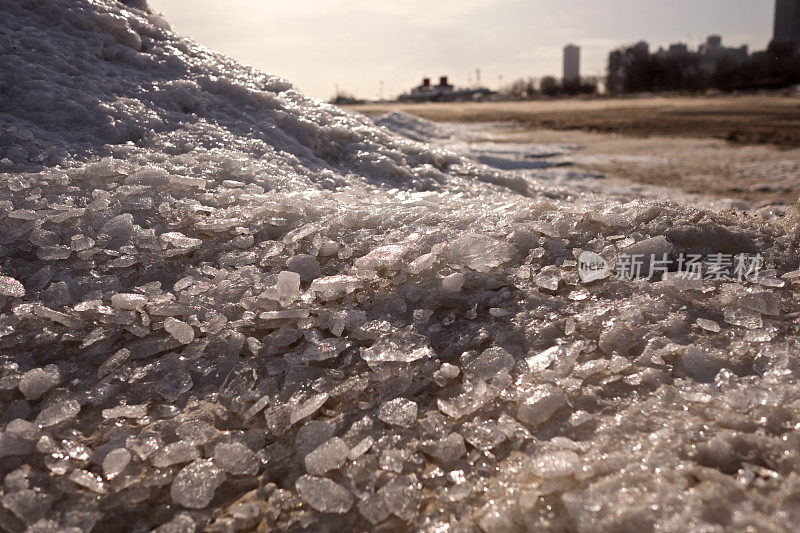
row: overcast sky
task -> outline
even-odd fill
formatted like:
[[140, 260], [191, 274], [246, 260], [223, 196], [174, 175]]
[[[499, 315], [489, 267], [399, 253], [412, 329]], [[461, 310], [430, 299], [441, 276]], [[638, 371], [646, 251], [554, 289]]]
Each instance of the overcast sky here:
[[296, 0], [148, 0], [152, 8], [164, 14], [176, 31], [262, 70], [285, 77], [309, 95], [328, 99], [335, 91], [335, 86], [364, 98], [377, 98], [383, 80], [385, 97], [395, 95], [418, 83], [424, 75], [435, 78], [446, 73], [457, 86], [475, 81], [475, 68], [481, 68], [483, 84], [496, 89], [501, 75], [505, 83], [521, 76], [561, 75], [562, 47], [571, 41], [582, 47], [582, 75], [602, 74], [610, 48], [644, 39], [656, 47], [680, 40], [696, 47], [710, 33], [722, 34], [724, 43], [731, 46], [748, 45], [754, 50], [764, 49], [771, 37], [775, 0]]

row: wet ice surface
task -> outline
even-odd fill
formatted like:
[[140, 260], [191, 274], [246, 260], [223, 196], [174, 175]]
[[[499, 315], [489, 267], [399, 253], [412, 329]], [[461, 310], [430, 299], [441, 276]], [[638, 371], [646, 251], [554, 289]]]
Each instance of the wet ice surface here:
[[[601, 193], [604, 197], [624, 202], [642, 198], [668, 200], [695, 205], [703, 208], [748, 210], [752, 207], [745, 201], [727, 198], [717, 198], [683, 192], [676, 188], [610, 180], [606, 180], [602, 174], [581, 169], [577, 166], [614, 163], [647, 166], [662, 165], [668, 162], [666, 158], [649, 155], [618, 154], [612, 155], [588, 155], [582, 152], [583, 145], [559, 143], [535, 144], [518, 142], [520, 135], [509, 123], [470, 123], [466, 124], [450, 123], [434, 124], [400, 112], [393, 112], [375, 118], [376, 123], [395, 132], [419, 140], [423, 140], [460, 153], [477, 162], [499, 170], [513, 171], [519, 176], [528, 176], [538, 179], [546, 179], [553, 187], [560, 186], [575, 194], [583, 192]], [[717, 157], [719, 154], [697, 151], [696, 158]], [[743, 177], [739, 172], [734, 178], [741, 181]], [[771, 174], [779, 175], [777, 170]], [[784, 170], [780, 177], [785, 177]]]
[[[606, 191], [595, 177], [567, 178], [564, 169], [501, 165], [458, 147], [464, 140], [420, 136], [422, 144], [298, 94], [283, 80], [259, 74], [170, 33], [162, 20], [131, 3], [50, 1], [34, 3], [0, 2], [3, 44], [0, 67], [16, 77], [0, 94], [0, 236], [0, 471], [0, 525], [10, 531], [188, 531], [369, 529], [438, 531], [606, 530], [793, 530], [800, 523], [798, 341], [797, 230], [789, 217], [767, 222], [754, 215], [638, 198], [636, 189]], [[757, 282], [602, 279], [583, 285], [575, 261], [584, 249], [611, 261], [623, 251], [762, 253], [773, 272]], [[481, 155], [545, 160], [553, 147], [493, 148], [483, 143]]]

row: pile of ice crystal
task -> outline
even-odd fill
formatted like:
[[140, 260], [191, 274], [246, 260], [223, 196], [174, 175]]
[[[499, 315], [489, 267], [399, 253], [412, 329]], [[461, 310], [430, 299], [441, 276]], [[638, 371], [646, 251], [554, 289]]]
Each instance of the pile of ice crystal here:
[[[790, 529], [800, 526], [800, 390], [797, 233], [789, 223], [660, 202], [619, 203], [601, 195], [573, 194], [534, 176], [500, 171], [408, 139], [295, 92], [287, 82], [255, 72], [178, 36], [143, 3], [106, 0], [0, 0], [0, 441], [0, 530], [79, 531], [395, 530], [500, 532], [547, 529], [580, 531]], [[609, 277], [582, 284], [575, 259], [585, 249], [612, 261], [621, 253], [763, 253], [768, 270], [755, 281], [619, 280]]]

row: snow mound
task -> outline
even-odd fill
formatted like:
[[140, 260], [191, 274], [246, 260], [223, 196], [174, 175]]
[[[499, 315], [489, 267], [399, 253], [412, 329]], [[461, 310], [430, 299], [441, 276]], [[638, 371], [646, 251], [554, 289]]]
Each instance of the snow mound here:
[[[404, 138], [365, 119], [299, 94], [285, 81], [259, 73], [177, 36], [142, 1], [0, 0], [0, 68], [5, 75], [0, 93], [0, 528], [13, 531], [369, 530], [573, 530], [794, 528], [799, 524], [800, 402], [797, 319], [797, 230], [788, 223], [658, 201], [617, 201], [605, 195], [552, 184], [535, 169], [514, 173], [478, 163], [448, 149]], [[584, 251], [610, 263], [624, 253], [762, 253], [768, 265], [758, 281], [602, 278], [583, 284], [576, 266]]]
[[400, 111], [393, 111], [373, 118], [374, 123], [395, 133], [414, 140], [427, 143], [434, 142], [438, 140], [447, 140], [452, 137], [445, 131], [434, 123], [408, 114]]

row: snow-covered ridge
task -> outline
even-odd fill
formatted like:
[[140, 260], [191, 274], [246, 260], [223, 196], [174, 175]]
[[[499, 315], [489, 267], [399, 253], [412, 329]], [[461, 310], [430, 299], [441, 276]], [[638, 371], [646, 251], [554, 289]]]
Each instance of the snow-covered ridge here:
[[[368, 120], [298, 94], [287, 81], [267, 76], [177, 36], [142, 1], [0, 1], [0, 527], [12, 531], [164, 531], [276, 529], [472, 531], [664, 529], [790, 529], [798, 524], [798, 443], [797, 230], [792, 222], [654, 201], [618, 201], [606, 195], [553, 184], [545, 171], [505, 172], [443, 147], [404, 138]], [[760, 282], [605, 279], [582, 285], [575, 260], [586, 249], [612, 262], [624, 253], [762, 253], [768, 265]], [[436, 127], [419, 121], [409, 126], [417, 140], [429, 140]]]

